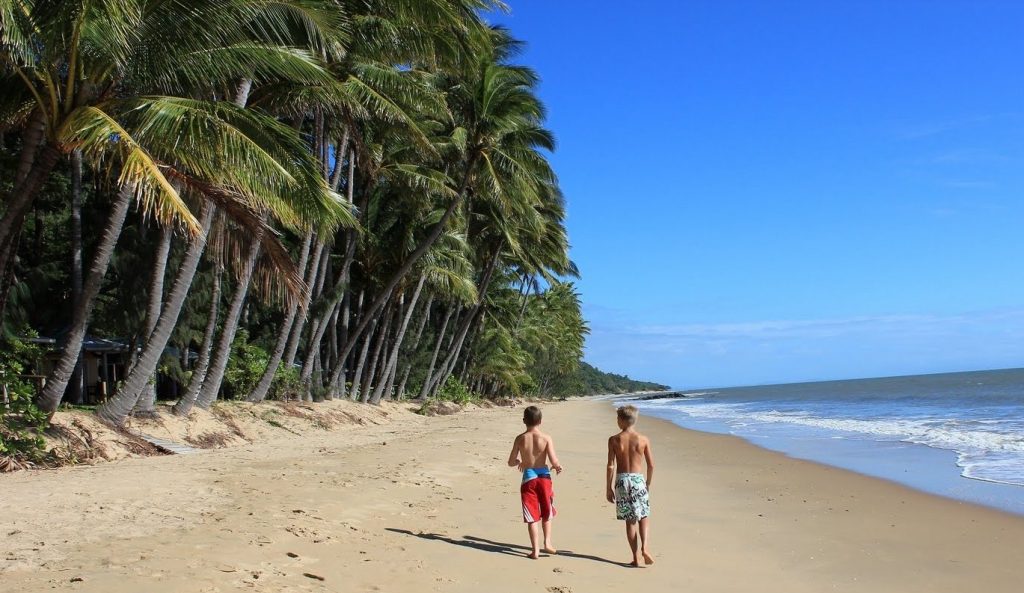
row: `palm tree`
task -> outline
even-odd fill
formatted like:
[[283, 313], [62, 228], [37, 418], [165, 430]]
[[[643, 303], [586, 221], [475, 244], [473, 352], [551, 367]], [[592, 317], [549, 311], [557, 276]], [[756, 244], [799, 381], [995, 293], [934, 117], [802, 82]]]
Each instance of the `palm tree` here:
[[[279, 330], [275, 345], [266, 369], [253, 391], [245, 398], [251, 402], [259, 402], [265, 399], [275, 377], [289, 340], [299, 307], [297, 299], [287, 306], [285, 318]], [[301, 252], [298, 267], [301, 271], [306, 269], [313, 237], [312, 231], [306, 234]], [[305, 283], [307, 287], [311, 284], [312, 276], [318, 266], [318, 262], [314, 261], [305, 277]], [[308, 303], [309, 289], [306, 293], [307, 305]]]
[[228, 362], [231, 347], [239, 326], [239, 320], [261, 249], [260, 239], [258, 235], [250, 244], [247, 255], [237, 279], [237, 286], [226, 314], [220, 338], [213, 352], [210, 364], [196, 400], [196, 405], [204, 409], [208, 408], [217, 397]]
[[470, 63], [464, 70], [456, 75], [441, 74], [437, 83], [446, 93], [455, 124], [451, 131], [447, 168], [455, 175], [449, 174], [440, 193], [448, 203], [438, 221], [381, 288], [348, 338], [348, 343], [342, 348], [341, 361], [346, 358], [395, 288], [444, 232], [447, 223], [464, 202], [471, 188], [487, 187], [498, 193], [507, 194], [506, 184], [520, 193], [530, 193], [536, 180], [529, 178], [543, 164], [533, 155], [517, 146], [510, 151], [512, 141], [527, 147], [542, 146], [553, 148], [552, 139], [538, 125], [544, 115], [544, 110], [534, 92], [538, 77], [527, 68], [509, 65], [503, 62], [514, 45], [502, 30], [493, 30], [486, 37], [492, 44], [490, 50]]
[[180, 397], [172, 409], [175, 414], [181, 416], [187, 416], [194, 406], [200, 390], [205, 379], [211, 357], [220, 303], [222, 270], [218, 264], [212, 274], [213, 278], [212, 290], [209, 296], [209, 306], [198, 358], [192, 372], [185, 394]]
[[[164, 279], [173, 237], [173, 229], [165, 226], [161, 228], [150, 282], [146, 313], [142, 336], [143, 344], [147, 341], [155, 329], [162, 308]], [[144, 414], [153, 414], [157, 393], [154, 381], [140, 398], [136, 406], [138, 412]], [[132, 353], [134, 359], [135, 352]]]
[[[258, 234], [276, 263], [289, 272], [282, 279], [296, 291], [301, 285], [301, 278], [296, 277], [289, 257], [270, 231], [264, 232], [265, 223], [260, 211], [271, 212], [284, 225], [308, 224], [304, 219], [330, 226], [347, 218], [347, 211], [318, 175], [313, 161], [295, 158], [304, 154], [300, 141], [292, 129], [262, 114], [227, 103], [208, 103], [185, 99], [162, 98], [124, 101], [125, 112], [114, 112], [139, 131], [135, 134], [152, 145], [151, 152], [175, 167], [168, 171], [177, 184], [228, 213], [235, 221]], [[67, 361], [77, 355], [81, 339], [76, 343], [68, 341], [61, 359], [48, 382], [41, 399], [47, 407], [55, 409], [70, 376]], [[138, 398], [137, 392], [151, 375], [159, 355], [146, 357], [147, 364], [139, 363], [133, 371], [145, 374], [145, 380], [128, 377], [124, 389], [126, 398]], [[112, 127], [116, 121], [92, 131], [82, 149], [86, 154], [123, 126]], [[182, 301], [165, 304], [173, 312], [162, 343], [151, 338], [146, 343], [162, 352], [184, 299], [182, 294]], [[123, 401], [105, 408], [110, 411], [123, 407]], [[76, 326], [86, 321], [76, 317]], [[206, 234], [208, 228], [201, 228], [199, 235]], [[192, 140], [183, 143], [180, 138]]]
[[194, 235], [200, 226], [166, 177], [151, 148], [117, 117], [127, 108], [159, 113], [168, 94], [180, 96], [217, 89], [246, 76], [321, 81], [329, 78], [308, 53], [282, 45], [297, 24], [313, 22], [318, 26], [301, 29], [321, 43], [320, 28], [340, 34], [341, 26], [334, 3], [313, 0], [268, 2], [248, 0], [192, 0], [187, 7], [173, 0], [123, 0], [116, 2], [95, 2], [87, 0], [0, 0], [0, 60], [6, 117], [25, 120], [24, 139], [17, 180], [6, 200], [7, 208], [0, 220], [0, 276], [5, 276], [26, 211], [61, 156], [87, 144], [82, 156], [93, 168], [110, 172], [121, 163], [118, 186], [130, 186], [145, 210], [153, 212], [163, 224], [181, 223]]
[[[215, 124], [241, 121], [213, 103], [142, 92], [186, 93], [215, 88], [246, 75], [266, 78], [295, 77], [318, 81], [330, 78], [308, 53], [259, 40], [254, 32], [279, 41], [297, 20], [298, 14], [283, 16], [281, 7], [292, 4], [219, 0], [195, 1], [186, 14], [176, 2], [156, 0], [128, 0], [118, 3], [45, 0], [2, 0], [3, 27], [0, 31], [0, 62], [4, 67], [7, 115], [29, 114], [18, 177], [0, 223], [0, 276], [7, 276], [16, 239], [30, 203], [62, 153], [78, 150], [92, 169], [116, 174], [117, 205], [94, 265], [98, 287], [121, 226], [120, 203], [133, 198], [165, 226], [178, 221], [192, 235], [202, 230], [168, 175], [175, 172], [222, 184], [227, 174], [235, 175], [246, 168], [213, 171], [208, 162], [197, 167], [194, 150], [211, 130], [181, 127], [180, 122]], [[74, 368], [67, 361], [77, 356], [91, 304], [83, 301], [76, 316], [62, 356], [40, 400], [45, 409], [54, 410]], [[313, 15], [329, 26], [333, 21], [327, 3], [294, 3], [303, 16]], [[231, 186], [251, 198], [260, 194], [237, 178]], [[236, 150], [234, 156], [260, 161], [262, 156]]]
[[[52, 202], [34, 198], [52, 171], [61, 180], [64, 154], [82, 160], [85, 187], [96, 190], [86, 204], [90, 222], [110, 202], [74, 303], [71, 332], [39, 403], [52, 412], [60, 402], [90, 321], [109, 336], [110, 277], [123, 272], [126, 253], [154, 254], [147, 297], [125, 304], [121, 323], [143, 348], [124, 381], [98, 413], [115, 425], [154, 406], [153, 378], [170, 341], [199, 356], [187, 390], [174, 409], [181, 415], [218, 397], [236, 333], [245, 330], [270, 359], [248, 400], [264, 400], [282, 369], [302, 361], [308, 396], [355, 397], [371, 403], [402, 393], [409, 382], [423, 398], [459, 381], [479, 392], [502, 394], [564, 388], [578, 360], [586, 330], [575, 291], [561, 281], [577, 273], [568, 256], [564, 203], [546, 153], [553, 149], [533, 71], [512, 62], [519, 45], [504, 30], [485, 27], [478, 11], [503, 6], [482, 0], [0, 0], [0, 122], [20, 138], [12, 185], [0, 222], [0, 302], [7, 286], [25, 295], [24, 257], [13, 267], [24, 213]], [[29, 220], [25, 229], [38, 229], [38, 216]], [[113, 258], [115, 272], [103, 276]]]
[[[431, 289], [437, 291], [443, 291], [449, 296], [471, 302], [477, 298], [476, 287], [468, 276], [472, 267], [467, 257], [468, 247], [461, 235], [449, 233], [442, 237], [435, 246], [422, 260], [424, 264], [406, 314], [403, 319], [385, 363], [383, 375], [385, 380], [379, 382], [370, 398], [370, 403], [378, 404], [383, 396], [384, 392], [389, 389], [397, 369], [406, 331], [415, 311], [422, 290], [428, 282]], [[431, 300], [427, 302], [423, 315], [424, 324], [428, 316]], [[417, 333], [416, 343], [423, 327], [422, 323]], [[404, 380], [398, 393], [399, 396], [404, 389]]]

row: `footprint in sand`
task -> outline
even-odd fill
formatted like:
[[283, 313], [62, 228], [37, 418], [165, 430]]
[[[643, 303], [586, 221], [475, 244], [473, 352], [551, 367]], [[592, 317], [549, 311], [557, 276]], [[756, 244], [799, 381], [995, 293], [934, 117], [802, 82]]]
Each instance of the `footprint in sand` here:
[[550, 593], [572, 593], [571, 588], [563, 586], [550, 586], [545, 589]]
[[313, 557], [301, 556], [293, 552], [288, 552], [286, 556], [294, 561], [288, 564], [292, 566], [302, 566], [319, 563], [319, 559]]

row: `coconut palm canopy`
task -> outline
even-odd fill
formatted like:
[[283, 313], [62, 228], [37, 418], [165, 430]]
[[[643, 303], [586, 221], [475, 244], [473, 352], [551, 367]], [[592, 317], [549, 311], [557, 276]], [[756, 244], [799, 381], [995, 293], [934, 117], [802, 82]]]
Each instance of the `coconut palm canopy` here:
[[556, 145], [537, 94], [538, 75], [515, 60], [521, 43], [480, 16], [505, 5], [483, 0], [0, 0], [0, 180], [0, 312], [7, 341], [30, 335], [56, 336], [52, 353], [35, 363], [49, 378], [36, 403], [50, 413], [63, 401], [97, 401], [79, 357], [86, 334], [117, 338], [126, 345], [122, 360], [99, 372], [107, 397], [97, 411], [114, 424], [152, 410], [156, 398], [174, 398], [179, 414], [222, 398], [349, 398], [375, 403], [384, 398], [573, 393], [587, 329], [571, 279], [578, 273], [569, 258], [564, 201], [548, 157]]

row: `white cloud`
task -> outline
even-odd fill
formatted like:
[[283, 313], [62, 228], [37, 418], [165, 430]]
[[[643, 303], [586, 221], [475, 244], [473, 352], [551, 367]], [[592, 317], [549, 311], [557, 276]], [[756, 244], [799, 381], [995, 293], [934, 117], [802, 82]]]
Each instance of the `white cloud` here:
[[827, 378], [876, 376], [1016, 366], [1024, 360], [1024, 308], [943, 315], [885, 315], [814, 319], [767, 320], [710, 324], [600, 324], [593, 332], [587, 344], [587, 358], [602, 368], [681, 385], [729, 385]]
[[638, 336], [707, 339], [768, 339], [791, 338], [817, 338], [866, 333], [874, 334], [892, 332], [922, 334], [959, 328], [965, 324], [985, 323], [1012, 319], [1024, 323], [1024, 310], [1014, 310], [952, 315], [891, 315], [799, 320], [770, 320], [713, 324], [666, 324], [636, 325], [622, 328], [621, 332]]

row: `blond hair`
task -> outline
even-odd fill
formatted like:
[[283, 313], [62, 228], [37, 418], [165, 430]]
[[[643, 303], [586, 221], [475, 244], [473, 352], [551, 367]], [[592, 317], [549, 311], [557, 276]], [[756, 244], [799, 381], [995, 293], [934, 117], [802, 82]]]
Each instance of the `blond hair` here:
[[617, 418], [626, 422], [628, 426], [633, 426], [637, 421], [639, 413], [637, 408], [631, 404], [617, 408]]

